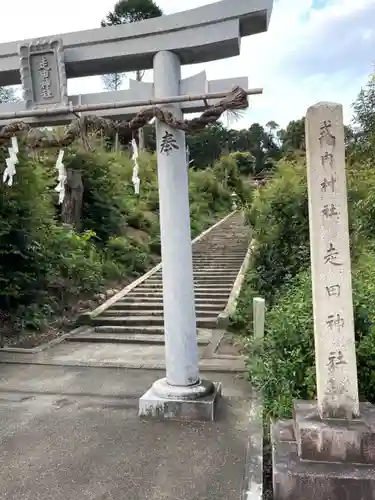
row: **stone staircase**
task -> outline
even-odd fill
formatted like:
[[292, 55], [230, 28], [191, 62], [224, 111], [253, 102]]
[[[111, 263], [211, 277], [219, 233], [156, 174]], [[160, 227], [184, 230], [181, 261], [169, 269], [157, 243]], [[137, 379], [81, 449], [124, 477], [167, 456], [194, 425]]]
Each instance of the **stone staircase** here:
[[[248, 227], [244, 226], [243, 215], [237, 211], [211, 230], [198, 241], [193, 244], [193, 263], [195, 286], [195, 299], [198, 334], [198, 345], [204, 346], [209, 344], [212, 336], [211, 330], [217, 328], [217, 317], [225, 308], [234, 283], [248, 249], [250, 233]], [[87, 342], [148, 344], [160, 345], [164, 344], [162, 275], [161, 268], [99, 315], [91, 319], [91, 327], [82, 333], [68, 338], [69, 342]]]

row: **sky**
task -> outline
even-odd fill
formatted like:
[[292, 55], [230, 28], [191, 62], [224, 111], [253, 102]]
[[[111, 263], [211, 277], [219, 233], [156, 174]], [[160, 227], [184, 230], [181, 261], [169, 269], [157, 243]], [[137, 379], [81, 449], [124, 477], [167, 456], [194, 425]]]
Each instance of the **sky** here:
[[[320, 101], [334, 101], [343, 104], [345, 121], [350, 122], [352, 115], [351, 105], [372, 71], [375, 58], [375, 0], [275, 0], [268, 32], [242, 39], [240, 56], [211, 63], [183, 67], [183, 77], [189, 76], [206, 69], [208, 79], [225, 78], [229, 74], [235, 76], [249, 76], [249, 88], [260, 87], [264, 89], [263, 95], [251, 97], [250, 107], [238, 122], [228, 124], [236, 128], [247, 127], [254, 122], [265, 124], [272, 120], [284, 128], [289, 121], [304, 116], [308, 107]], [[65, 0], [61, 2], [54, 0], [14, 0], [2, 2], [0, 26], [0, 43], [100, 27], [100, 22], [113, 7], [114, 0]], [[69, 80], [68, 90], [70, 94], [97, 92], [103, 90], [100, 77]], [[166, 15], [184, 9], [184, 5], [192, 8], [215, 2], [211, 0], [190, 0], [187, 4], [181, 0], [156, 0]], [[152, 72], [147, 72], [145, 80], [152, 81]], [[16, 22], [12, 22], [17, 11]]]

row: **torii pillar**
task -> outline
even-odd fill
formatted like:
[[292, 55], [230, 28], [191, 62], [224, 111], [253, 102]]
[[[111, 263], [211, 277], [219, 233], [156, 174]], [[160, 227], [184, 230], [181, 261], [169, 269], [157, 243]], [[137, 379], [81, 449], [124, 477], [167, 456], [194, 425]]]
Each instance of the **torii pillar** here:
[[[220, 394], [220, 386], [200, 378], [196, 320], [190, 222], [188, 171], [186, 152], [185, 133], [157, 120], [156, 127], [161, 236], [166, 366], [166, 378], [156, 381], [151, 388], [140, 400], [138, 415], [171, 418], [212, 419], [216, 397]], [[174, 53], [169, 51], [161, 51], [154, 56], [154, 86], [155, 98], [163, 98], [180, 94], [181, 68], [180, 58]], [[181, 119], [183, 114], [179, 105], [171, 105], [166, 107], [177, 119]]]

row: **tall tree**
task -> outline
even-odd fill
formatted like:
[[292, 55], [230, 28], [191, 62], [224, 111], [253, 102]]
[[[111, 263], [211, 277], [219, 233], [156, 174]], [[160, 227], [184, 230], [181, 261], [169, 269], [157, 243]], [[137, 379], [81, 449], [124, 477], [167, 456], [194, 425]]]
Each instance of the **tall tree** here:
[[292, 120], [287, 126], [286, 130], [279, 130], [278, 134], [280, 139], [282, 142], [282, 151], [284, 152], [300, 150], [305, 151], [305, 119], [304, 117], [298, 120]]
[[273, 120], [271, 120], [266, 124], [266, 128], [268, 128], [271, 133], [280, 128], [278, 124]]
[[371, 74], [367, 83], [361, 90], [356, 100], [353, 105], [354, 115], [354, 123], [356, 127], [355, 137], [356, 141], [357, 154], [364, 154], [370, 157], [374, 162], [375, 158], [375, 74]]
[[[162, 16], [163, 13], [159, 6], [152, 0], [119, 0], [115, 5], [113, 11], [109, 12], [106, 17], [101, 23], [102, 27], [125, 24], [129, 24], [135, 22]], [[118, 88], [113, 88], [117, 83], [120, 88], [124, 75], [122, 74], [118, 74], [114, 75], [104, 75], [103, 80], [106, 90], [118, 90]], [[138, 130], [139, 148], [142, 152], [145, 148], [144, 133], [143, 129]], [[144, 71], [137, 70], [136, 75], [136, 80], [141, 81], [144, 75]]]
[[16, 93], [13, 87], [0, 87], [0, 103], [9, 102], [14, 102], [18, 100]]
[[113, 74], [107, 74], [102, 76], [102, 79], [104, 87], [107, 91], [115, 91], [120, 90], [123, 80], [123, 75], [120, 73], [115, 73]]

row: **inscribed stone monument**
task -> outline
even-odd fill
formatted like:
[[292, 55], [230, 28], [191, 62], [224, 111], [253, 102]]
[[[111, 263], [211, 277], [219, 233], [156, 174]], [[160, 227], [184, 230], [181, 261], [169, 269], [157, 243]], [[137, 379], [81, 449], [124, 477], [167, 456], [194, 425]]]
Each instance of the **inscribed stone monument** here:
[[311, 262], [313, 298], [318, 407], [321, 418], [351, 418], [358, 415], [358, 390], [355, 348], [348, 219], [343, 118], [342, 106], [329, 103], [321, 103], [308, 109], [306, 120], [307, 164], [309, 204]]
[[31, 109], [39, 107], [58, 106], [68, 106], [67, 85], [65, 70], [63, 44], [61, 39], [54, 39], [49, 41], [45, 40], [22, 44], [19, 48], [20, 60], [21, 67], [20, 71], [25, 103], [27, 109]]

